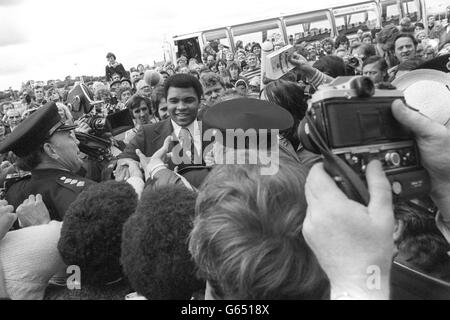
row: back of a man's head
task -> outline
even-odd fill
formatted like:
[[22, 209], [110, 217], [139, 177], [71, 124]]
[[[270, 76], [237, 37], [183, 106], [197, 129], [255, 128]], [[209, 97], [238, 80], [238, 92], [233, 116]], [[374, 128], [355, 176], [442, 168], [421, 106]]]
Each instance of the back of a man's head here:
[[202, 86], [199, 80], [195, 76], [188, 74], [179, 73], [169, 77], [164, 84], [164, 94], [167, 99], [169, 89], [172, 87], [179, 88], [193, 88], [196, 93], [198, 100], [200, 101], [203, 94]]
[[302, 234], [302, 225], [306, 212], [306, 201], [304, 195], [304, 187], [306, 176], [306, 171], [290, 160], [281, 157], [278, 172], [273, 175], [261, 175], [260, 165], [223, 165], [215, 167], [203, 184], [196, 203], [196, 216], [189, 244], [190, 251], [202, 277], [207, 281], [212, 291], [206, 295], [218, 299], [321, 299], [327, 291], [328, 283], [312, 252], [307, 245]]

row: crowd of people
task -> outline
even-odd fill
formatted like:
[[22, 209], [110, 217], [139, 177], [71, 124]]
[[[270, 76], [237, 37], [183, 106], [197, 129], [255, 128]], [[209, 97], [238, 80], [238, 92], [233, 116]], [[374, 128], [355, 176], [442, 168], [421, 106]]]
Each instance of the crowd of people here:
[[[237, 43], [235, 52], [214, 40], [205, 47], [200, 61], [181, 54], [177, 60], [154, 68], [142, 65], [128, 69], [111, 52], [107, 54], [104, 80], [81, 84], [89, 89], [79, 101], [91, 114], [101, 118], [128, 110], [134, 125], [117, 136], [99, 135], [118, 148], [100, 180], [86, 166], [86, 155], [80, 152], [80, 134], [98, 135], [92, 123], [76, 116], [70, 88], [47, 86], [25, 87], [16, 101], [5, 101], [1, 104], [0, 141], [1, 164], [0, 181], [5, 187], [0, 205], [0, 298], [9, 299], [310, 299], [391, 299], [391, 266], [394, 259], [414, 269], [445, 281], [450, 281], [450, 127], [426, 117], [397, 100], [392, 105], [392, 113], [399, 123], [414, 133], [424, 167], [430, 176], [431, 192], [413, 200], [393, 202], [391, 186], [379, 161], [370, 161], [365, 171], [370, 200], [368, 207], [350, 200], [323, 167], [321, 156], [304, 147], [300, 136], [301, 122], [308, 110], [308, 99], [322, 86], [341, 76], [367, 75], [378, 88], [391, 88], [392, 81], [425, 64], [447, 76], [450, 70], [450, 26], [428, 19], [428, 35], [422, 23], [413, 24], [407, 17], [398, 26], [388, 24], [376, 33], [360, 31], [355, 35], [343, 35], [310, 43], [292, 39], [295, 51], [288, 59], [295, 68], [278, 79], [268, 79], [262, 72], [261, 43]], [[259, 135], [257, 147], [246, 143], [243, 149], [229, 147], [229, 137], [222, 141], [204, 138], [209, 129], [224, 133], [228, 130], [277, 130], [276, 141], [264, 145]], [[277, 172], [263, 176], [260, 170], [268, 165], [261, 158], [261, 148], [268, 154], [277, 154]], [[367, 286], [367, 269], [373, 266], [379, 269], [379, 286], [375, 289]], [[258, 161], [229, 165], [222, 161], [230, 155]], [[275, 49], [286, 45], [281, 42], [273, 42]], [[177, 162], [176, 151], [184, 161]]]

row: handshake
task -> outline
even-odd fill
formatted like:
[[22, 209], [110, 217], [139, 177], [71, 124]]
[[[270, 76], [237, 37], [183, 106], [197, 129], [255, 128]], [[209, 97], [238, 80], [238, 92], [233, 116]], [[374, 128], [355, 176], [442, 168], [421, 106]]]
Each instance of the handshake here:
[[147, 157], [138, 149], [136, 149], [136, 154], [139, 158], [140, 162], [130, 159], [120, 159], [118, 160], [116, 169], [114, 173], [116, 181], [125, 181], [132, 177], [137, 177], [146, 180], [154, 176], [153, 175], [161, 169], [166, 168], [166, 164], [171, 155], [169, 151], [170, 144], [173, 140], [173, 136], [168, 136], [165, 140], [162, 147], [154, 153], [151, 157]]

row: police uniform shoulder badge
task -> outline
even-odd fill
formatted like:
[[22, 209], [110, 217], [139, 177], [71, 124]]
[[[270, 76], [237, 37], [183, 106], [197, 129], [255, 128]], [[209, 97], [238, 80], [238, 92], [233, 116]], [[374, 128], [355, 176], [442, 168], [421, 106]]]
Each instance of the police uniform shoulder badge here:
[[86, 182], [78, 179], [70, 178], [65, 176], [61, 176], [58, 181], [58, 182], [64, 186], [70, 186], [75, 187], [82, 188], [85, 186]]

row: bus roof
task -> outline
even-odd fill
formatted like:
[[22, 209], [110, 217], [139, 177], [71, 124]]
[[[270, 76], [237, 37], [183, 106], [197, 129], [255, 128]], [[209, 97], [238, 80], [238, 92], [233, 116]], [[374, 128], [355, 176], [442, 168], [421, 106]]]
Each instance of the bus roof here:
[[[374, 3], [383, 2], [383, 0], [368, 0], [364, 1], [350, 0], [326, 0], [324, 1], [319, 1], [309, 4], [307, 9], [298, 8], [298, 10], [292, 10], [288, 12], [282, 12], [277, 15], [256, 15], [250, 18], [243, 19], [239, 18], [234, 20], [230, 20], [225, 24], [211, 26], [202, 28], [198, 28], [192, 32], [186, 33], [182, 33], [174, 35], [173, 38], [184, 38], [187, 36], [194, 36], [202, 32], [214, 30], [221, 29], [232, 26], [244, 25], [253, 22], [260, 21], [264, 21], [299, 14], [313, 12], [323, 11], [333, 9], [339, 9], [346, 6], [370, 3]], [[298, 5], [300, 7], [304, 4], [303, 3]]]

